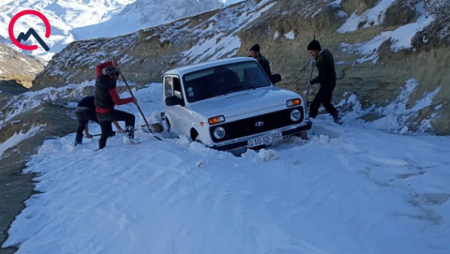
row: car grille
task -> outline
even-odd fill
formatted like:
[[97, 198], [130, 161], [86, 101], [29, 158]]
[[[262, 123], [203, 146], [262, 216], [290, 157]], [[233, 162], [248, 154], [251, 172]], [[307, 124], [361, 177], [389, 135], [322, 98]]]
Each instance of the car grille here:
[[[251, 135], [261, 133], [279, 128], [302, 122], [304, 118], [303, 111], [303, 107], [299, 107], [291, 108], [284, 110], [256, 116], [249, 118], [227, 123], [216, 125], [210, 127], [210, 132], [213, 142], [220, 142]], [[215, 128], [219, 127], [219, 126], [224, 128], [226, 132], [226, 136], [222, 139], [219, 140], [214, 137], [213, 132]], [[290, 119], [290, 113], [293, 109], [298, 109], [301, 113], [300, 121], [294, 122]]]

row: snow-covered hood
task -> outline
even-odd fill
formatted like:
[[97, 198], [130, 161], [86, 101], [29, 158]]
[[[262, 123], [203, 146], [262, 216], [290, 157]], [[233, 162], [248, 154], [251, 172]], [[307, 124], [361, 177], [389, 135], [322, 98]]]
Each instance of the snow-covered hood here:
[[286, 107], [286, 101], [290, 99], [300, 98], [299, 94], [283, 89], [271, 86], [256, 89], [254, 90], [248, 90], [230, 94], [224, 96], [220, 96], [200, 101], [187, 106], [192, 110], [207, 118], [222, 115], [229, 119], [235, 117], [240, 118], [247, 114], [250, 115], [261, 114], [276, 110], [278, 110]]

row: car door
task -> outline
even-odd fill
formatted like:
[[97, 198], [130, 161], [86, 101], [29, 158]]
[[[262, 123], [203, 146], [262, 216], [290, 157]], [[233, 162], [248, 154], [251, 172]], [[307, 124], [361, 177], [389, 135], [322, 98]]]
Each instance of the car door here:
[[175, 111], [175, 106], [170, 106], [165, 103], [165, 99], [174, 95], [173, 87], [172, 76], [165, 76], [164, 81], [164, 105], [165, 109], [166, 117], [170, 124], [170, 131], [175, 133], [179, 133], [179, 118]]
[[[185, 107], [183, 102], [183, 105], [179, 105], [171, 106], [165, 105], [167, 115], [171, 125], [171, 131], [179, 135], [184, 135], [189, 136], [190, 130], [191, 125], [192, 127], [192, 119], [190, 119], [191, 114]], [[184, 98], [179, 77], [174, 75], [166, 76], [165, 79], [164, 89], [165, 93], [165, 98], [172, 96], [176, 96], [184, 101]]]

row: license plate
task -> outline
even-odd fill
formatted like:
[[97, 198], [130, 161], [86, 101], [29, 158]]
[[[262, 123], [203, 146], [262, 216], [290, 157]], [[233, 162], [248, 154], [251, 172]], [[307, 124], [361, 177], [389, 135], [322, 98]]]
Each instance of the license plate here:
[[278, 141], [282, 140], [282, 132], [278, 133], [271, 134], [254, 139], [248, 140], [248, 147], [254, 147], [269, 144]]

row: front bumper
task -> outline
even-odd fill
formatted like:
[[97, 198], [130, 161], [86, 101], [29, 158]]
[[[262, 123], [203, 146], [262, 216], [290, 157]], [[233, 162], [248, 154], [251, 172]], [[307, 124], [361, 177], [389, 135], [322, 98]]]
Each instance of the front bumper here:
[[218, 150], [230, 150], [240, 148], [247, 147], [248, 143], [248, 140], [253, 139], [267, 135], [276, 132], [282, 132], [283, 137], [293, 135], [305, 130], [311, 130], [312, 124], [309, 120], [302, 123], [297, 125], [292, 125], [272, 130], [263, 133], [259, 133], [254, 135], [238, 138], [218, 143], [211, 147]]

